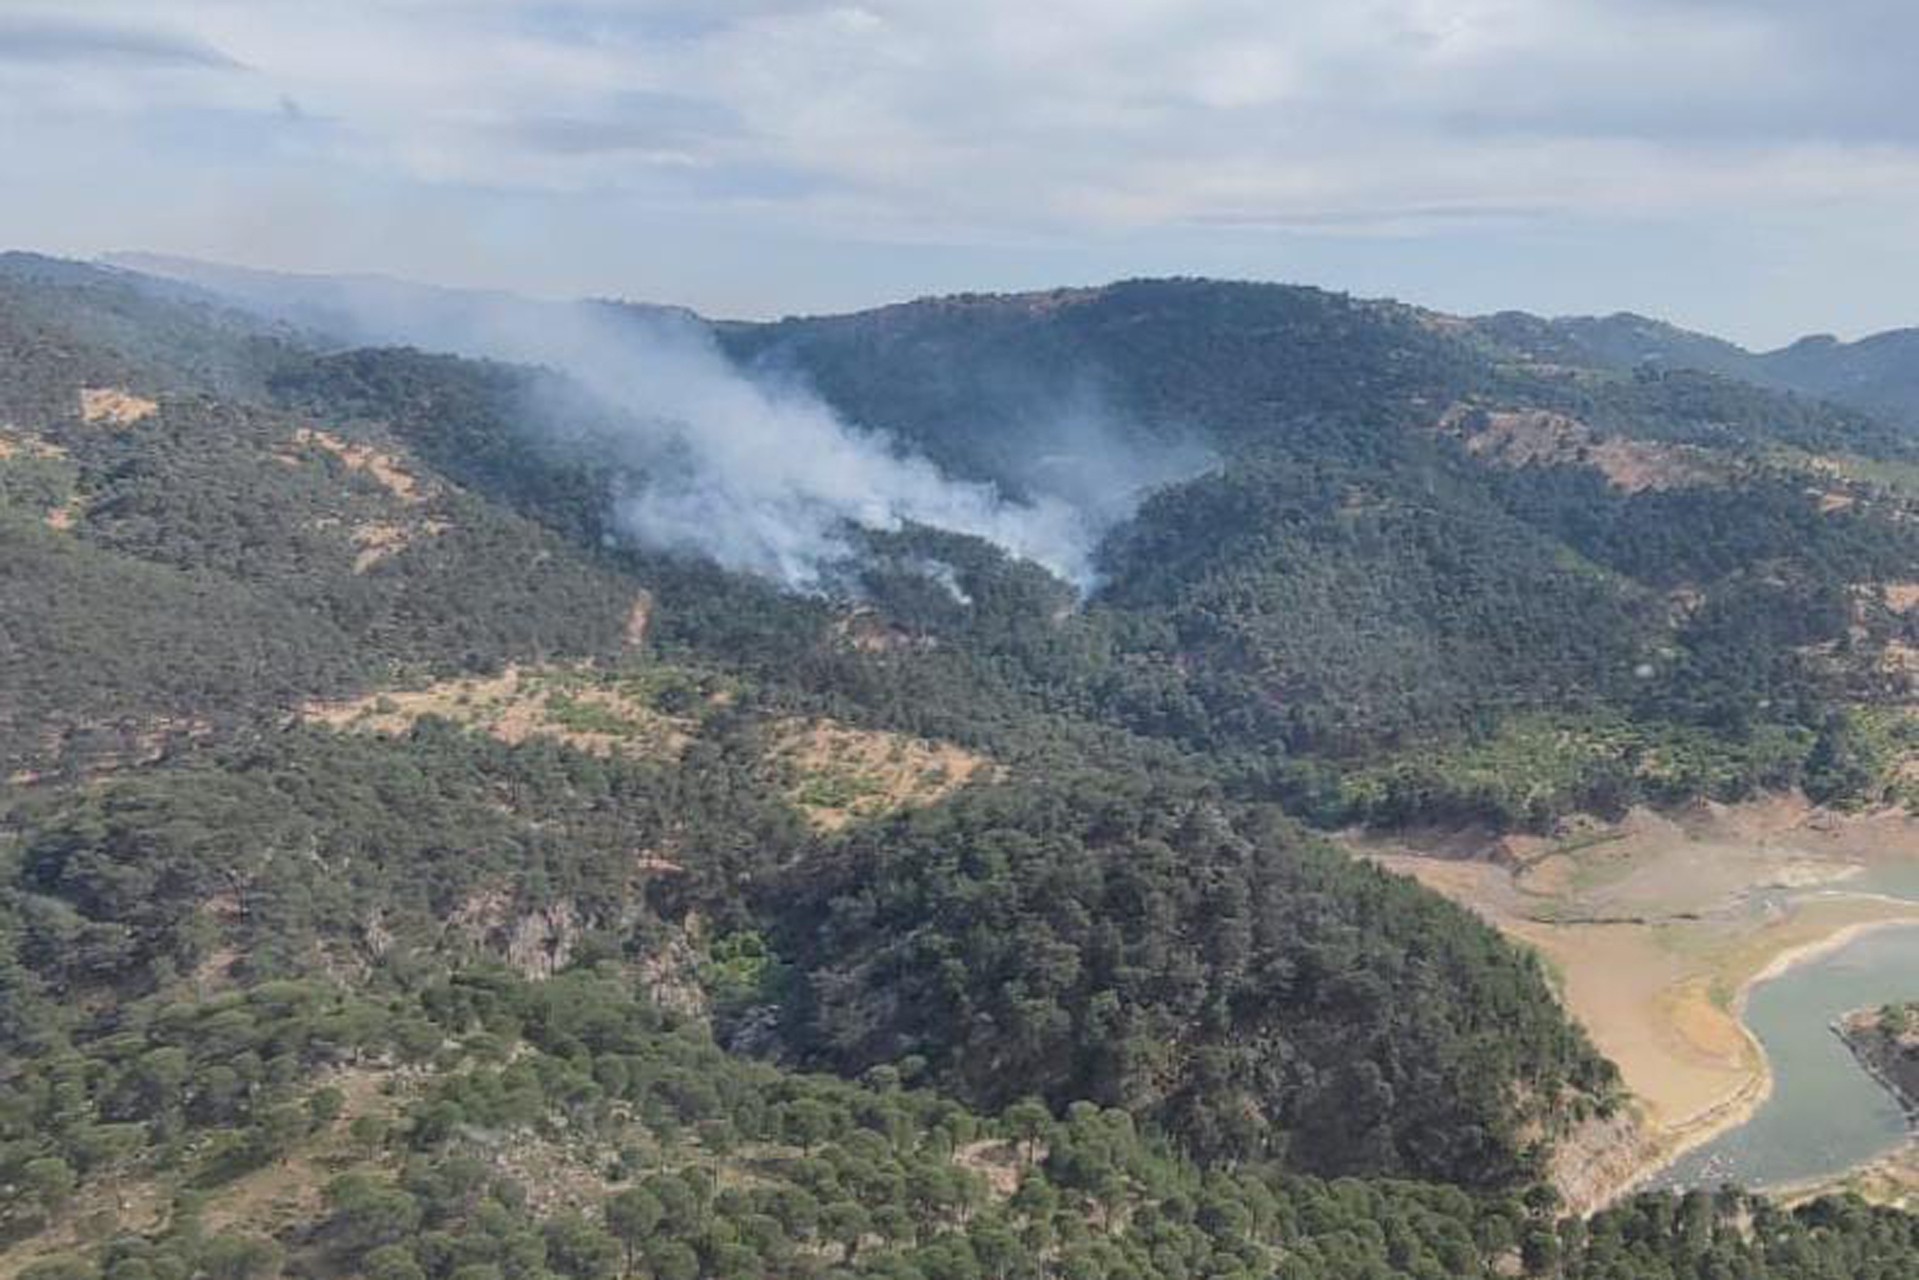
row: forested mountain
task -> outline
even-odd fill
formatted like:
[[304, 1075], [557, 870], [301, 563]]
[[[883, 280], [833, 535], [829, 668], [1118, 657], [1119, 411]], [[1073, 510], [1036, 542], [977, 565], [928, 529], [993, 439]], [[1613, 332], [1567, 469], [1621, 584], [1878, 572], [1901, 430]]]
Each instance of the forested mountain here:
[[[1473, 325], [1409, 308], [1278, 286], [1147, 280], [1083, 292], [925, 301], [856, 316], [723, 329], [728, 347], [763, 370], [799, 369], [852, 419], [897, 431], [950, 466], [1013, 486], [1049, 483], [1019, 459], [1050, 448], [1085, 466], [1030, 415], [1083, 404], [1115, 424], [1106, 439], [1199, 440], [1214, 463], [1195, 479], [1160, 487], [1104, 544], [1105, 581], [1084, 616], [1111, 656], [1078, 695], [1134, 729], [1216, 753], [1284, 742], [1302, 778], [1300, 758], [1349, 760], [1521, 731], [1540, 717], [1627, 717], [1646, 748], [1683, 742], [1691, 778], [1639, 776], [1631, 759], [1591, 773], [1632, 795], [1739, 791], [1799, 778], [1815, 740], [1850, 702], [1881, 695], [1907, 623], [1883, 592], [1911, 575], [1916, 547], [1909, 527], [1911, 435], [1861, 413], [1702, 373], [1521, 359]], [[1418, 780], [1424, 799], [1513, 820], [1596, 798], [1531, 791], [1459, 795], [1444, 776]]]
[[837, 529], [821, 576], [801, 591], [644, 538], [626, 504], [687, 469], [577, 371], [343, 342], [316, 312], [294, 325], [183, 283], [18, 255], [0, 259], [0, 1270], [52, 1277], [363, 1275], [379, 1277], [1066, 1276], [1905, 1276], [1919, 1253], [1912, 1218], [1833, 1200], [1788, 1213], [1729, 1192], [1560, 1218], [1548, 1156], [1618, 1111], [1617, 1077], [1554, 1002], [1541, 964], [1462, 911], [1325, 843], [1314, 826], [1469, 816], [1544, 827], [1566, 810], [1803, 784], [1833, 799], [1886, 796], [1899, 775], [1915, 552], [1905, 432], [1859, 413], [1706, 374], [1544, 366], [1478, 325], [1310, 290], [1183, 280], [919, 303], [848, 317], [746, 326], [590, 304], [617, 343], [694, 332], [774, 404], [808, 386], [895, 459], [874, 474], [924, 477], [1071, 507], [1099, 534], [1096, 580], [1075, 586], [984, 538], [916, 523]]
[[1491, 339], [1530, 360], [1625, 370], [1646, 366], [1713, 373], [1777, 389], [1823, 398], [1910, 425], [1919, 423], [1919, 329], [1892, 330], [1845, 342], [1826, 334], [1810, 336], [1773, 351], [1753, 352], [1729, 342], [1633, 314], [1545, 319], [1520, 313], [1504, 313], [1474, 320], [1475, 328]]

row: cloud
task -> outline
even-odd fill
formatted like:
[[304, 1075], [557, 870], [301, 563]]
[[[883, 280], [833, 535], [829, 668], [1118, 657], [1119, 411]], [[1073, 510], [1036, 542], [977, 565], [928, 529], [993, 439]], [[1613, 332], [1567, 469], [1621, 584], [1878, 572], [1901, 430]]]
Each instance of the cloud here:
[[1919, 43], [1919, 12], [1874, 0], [1807, 6], [1768, 0], [1306, 0], [1282, 6], [1239, 0], [1103, 0], [823, 3], [506, 3], [501, 0], [425, 0], [405, 6], [345, 0], [320, 8], [277, 0], [147, 4], [199, 38], [167, 41], [122, 27], [22, 26], [26, 47], [141, 51], [148, 56], [243, 58], [284, 94], [352, 128], [355, 158], [382, 164], [395, 178], [535, 189], [658, 190], [658, 163], [811, 175], [789, 187], [795, 216], [838, 228], [964, 227], [985, 235], [1242, 218], [1250, 206], [1280, 225], [1363, 217], [1418, 221], [1422, 210], [1562, 203], [1572, 171], [1576, 199], [1605, 207], [1620, 175], [1666, 166], [1665, 205], [1686, 209], [1698, 194], [1684, 178], [1702, 147], [1761, 176], [1779, 149], [1902, 146], [1915, 140], [1905, 53]]
[[188, 37], [140, 27], [91, 24], [49, 17], [0, 17], [0, 62], [120, 64], [155, 67], [192, 67], [236, 70], [242, 65], [210, 44]]
[[[270, 112], [283, 96], [330, 126], [302, 140], [301, 169], [349, 200], [405, 210], [465, 202], [469, 234], [498, 243], [533, 221], [580, 228], [610, 210], [566, 278], [615, 253], [637, 264], [623, 287], [698, 277], [649, 242], [621, 241], [613, 228], [646, 223], [693, 243], [731, 237], [735, 262], [762, 261], [778, 241], [789, 264], [809, 243], [990, 252], [1064, 261], [1088, 243], [1147, 247], [1139, 264], [1168, 260], [1197, 231], [1240, 237], [1246, 262], [1291, 262], [1312, 237], [1450, 240], [1484, 225], [1589, 231], [1604, 222], [1620, 247], [1659, 224], [1673, 243], [1761, 212], [1779, 224], [1822, 219], [1860, 260], [1919, 212], [1919, 113], [1912, 109], [1909, 62], [1919, 43], [1919, 6], [1883, 0], [1255, 0], [685, 0], [330, 0], [98, 0], [95, 32], [180, 31], [179, 47], [220, 51], [256, 74], [203, 83], [126, 90], [63, 74], [51, 44], [35, 83], [0, 103], [9, 154], [67, 146], [84, 121], [100, 139], [163, 103]], [[434, 247], [426, 213], [390, 237], [397, 271]], [[543, 247], [511, 275], [522, 286], [553, 268]], [[502, 271], [496, 252], [476, 259], [475, 272]], [[785, 300], [770, 275], [762, 308]], [[736, 269], [715, 257], [709, 277]]]
[[560, 116], [530, 115], [506, 121], [502, 128], [505, 142], [562, 156], [601, 157], [633, 152], [648, 153], [700, 147], [739, 135], [738, 119], [722, 105], [665, 94], [624, 95], [601, 116]]

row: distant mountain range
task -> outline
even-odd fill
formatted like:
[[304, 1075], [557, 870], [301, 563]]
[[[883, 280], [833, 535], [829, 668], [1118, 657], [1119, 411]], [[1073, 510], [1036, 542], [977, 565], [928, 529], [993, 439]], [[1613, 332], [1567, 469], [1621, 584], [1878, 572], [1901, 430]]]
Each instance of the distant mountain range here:
[[1896, 418], [1909, 425], [1919, 425], [1919, 327], [1891, 330], [1846, 343], [1828, 335], [1809, 336], [1771, 352], [1753, 352], [1727, 341], [1630, 313], [1609, 316], [1544, 319], [1521, 312], [1505, 312], [1471, 321], [1477, 330], [1530, 359], [1623, 369], [1647, 366], [1705, 371], [1832, 401]]

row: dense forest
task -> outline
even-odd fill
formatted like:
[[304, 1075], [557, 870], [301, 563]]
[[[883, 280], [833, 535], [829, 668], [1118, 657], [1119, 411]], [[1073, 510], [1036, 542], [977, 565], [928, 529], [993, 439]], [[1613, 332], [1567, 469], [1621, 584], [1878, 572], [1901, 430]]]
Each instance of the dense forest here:
[[1463, 821], [1547, 830], [1567, 814], [1795, 786], [1836, 805], [1893, 796], [1913, 733], [1901, 714], [1918, 563], [1906, 434], [1862, 413], [1705, 373], [1523, 359], [1517, 333], [1311, 290], [1187, 281], [922, 303], [852, 317], [713, 327], [711, 341], [753, 376], [812, 384], [842, 415], [966, 479], [1038, 496], [1063, 483], [1032, 456], [1100, 450], [1145, 491], [1098, 548], [1098, 580], [1085, 592], [979, 538], [914, 525], [845, 531], [846, 559], [807, 592], [636, 543], [613, 517], [615, 496], [649, 482], [620, 416], [559, 372], [406, 349], [359, 349], [131, 274], [12, 255], [0, 261], [0, 1269], [45, 1280], [367, 1275], [382, 1280], [754, 1276], [1025, 1277], [1903, 1277], [1919, 1255], [1912, 1217], [1835, 1198], [1789, 1211], [1730, 1189], [1567, 1215], [1545, 1178], [1552, 1149], [1625, 1106], [1615, 1073], [1556, 1004], [1544, 965], [1462, 910], [1329, 844], [1326, 827]]
[[[879, 1069], [857, 1082], [781, 1070], [721, 1051], [694, 1026], [635, 999], [625, 973], [602, 962], [538, 984], [486, 967], [374, 999], [313, 982], [268, 982], [231, 996], [128, 1004], [115, 1035], [40, 1059], [6, 1084], [9, 1229], [78, 1218], [79, 1250], [29, 1263], [20, 1273], [41, 1280], [103, 1276], [271, 1275], [651, 1277], [1239, 1277], [1454, 1280], [1515, 1274], [1582, 1278], [1765, 1275], [1800, 1280], [1889, 1280], [1907, 1274], [1917, 1240], [1912, 1216], [1834, 1200], [1787, 1212], [1735, 1192], [1641, 1197], [1587, 1219], [1556, 1220], [1551, 1192], [1488, 1196], [1430, 1183], [1303, 1176], [1264, 1160], [1205, 1166], [1144, 1134], [1127, 1112], [1081, 1101], [1059, 1113], [1028, 1099], [987, 1117]], [[162, 1231], [111, 1237], [83, 1220], [112, 1214], [97, 1177], [106, 1169], [164, 1172], [176, 1189]], [[289, 1220], [235, 1222], [234, 1203], [256, 1199], [279, 1178], [318, 1181]]]

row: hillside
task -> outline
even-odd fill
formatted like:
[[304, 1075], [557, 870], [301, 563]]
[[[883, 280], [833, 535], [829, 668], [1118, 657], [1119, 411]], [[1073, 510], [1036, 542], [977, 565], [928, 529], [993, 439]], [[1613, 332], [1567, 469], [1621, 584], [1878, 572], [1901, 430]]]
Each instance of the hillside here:
[[[1917, 1249], [1912, 1218], [1835, 1201], [1787, 1213], [1737, 1196], [1652, 1199], [1561, 1222], [1549, 1157], [1623, 1114], [1616, 1074], [1554, 1002], [1545, 966], [1467, 913], [1326, 843], [1313, 825], [1458, 818], [1547, 826], [1564, 810], [1804, 784], [1839, 800], [1887, 797], [1902, 777], [1914, 560], [1902, 434], [1861, 415], [1723, 380], [1527, 370], [1440, 316], [1306, 290], [1174, 280], [1015, 298], [966, 298], [756, 327], [543, 303], [540, 317], [621, 343], [710, 342], [751, 395], [693, 358], [633, 365], [616, 385], [573, 367], [374, 347], [138, 273], [7, 256], [0, 281], [0, 1273], [54, 1277], [235, 1276], [1289, 1276], [1649, 1275], [1718, 1262], [1785, 1275], [1899, 1276]], [[805, 590], [650, 539], [631, 511], [676, 486], [724, 499], [697, 438], [660, 427], [664, 411], [812, 409], [816, 386], [880, 480], [911, 479], [964, 515], [1001, 489], [973, 534], [904, 519], [835, 525]], [[1054, 501], [1096, 531], [1097, 579], [1080, 589], [986, 536]]]
[[[799, 369], [852, 421], [891, 429], [955, 469], [1015, 487], [1056, 483], [1020, 459], [1061, 457], [1064, 470], [1100, 470], [1082, 444], [1084, 412], [1107, 422], [1099, 450], [1125, 453], [1133, 440], [1197, 443], [1213, 460], [1205, 475], [1159, 488], [1103, 545], [1104, 582], [1082, 619], [1105, 653], [1073, 694], [1130, 727], [1216, 753], [1287, 745], [1294, 757], [1341, 761], [1499, 740], [1546, 718], [1632, 722], [1644, 752], [1707, 749], [1696, 776], [1670, 787], [1604, 765], [1612, 797], [1539, 784], [1511, 794], [1461, 794], [1446, 776], [1419, 779], [1420, 799], [1385, 797], [1388, 817], [1409, 805], [1537, 822], [1566, 807], [1703, 791], [1723, 797], [1804, 778], [1814, 743], [1854, 701], [1905, 700], [1903, 615], [1890, 605], [1916, 566], [1903, 473], [1913, 446], [1905, 432], [1855, 412], [1703, 374], [1549, 368], [1488, 345], [1472, 326], [1415, 309], [1280, 286], [1151, 281], [1028, 297], [959, 297], [852, 316], [723, 329], [728, 349], [768, 371]], [[1297, 763], [1286, 799], [1336, 821], [1369, 815], [1372, 792], [1309, 799], [1327, 784]]]
[[1782, 348], [1761, 352], [1638, 315], [1544, 319], [1520, 313], [1504, 313], [1474, 320], [1474, 327], [1490, 339], [1532, 361], [1627, 371], [1646, 366], [1711, 373], [1841, 404], [1909, 426], [1919, 422], [1919, 329], [1893, 330], [1845, 342], [1828, 335], [1809, 336]]

